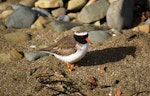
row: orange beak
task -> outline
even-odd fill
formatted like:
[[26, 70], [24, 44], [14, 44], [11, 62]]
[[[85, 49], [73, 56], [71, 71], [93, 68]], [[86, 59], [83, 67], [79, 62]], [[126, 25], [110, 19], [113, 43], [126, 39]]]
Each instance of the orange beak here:
[[86, 38], [86, 41], [88, 42], [92, 41], [88, 38]]

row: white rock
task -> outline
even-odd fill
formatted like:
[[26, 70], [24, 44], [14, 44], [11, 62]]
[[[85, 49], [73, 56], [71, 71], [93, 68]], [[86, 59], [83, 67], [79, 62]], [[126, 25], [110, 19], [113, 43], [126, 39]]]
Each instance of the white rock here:
[[62, 7], [64, 5], [62, 0], [37, 0], [39, 1], [35, 2], [35, 7], [46, 8], [51, 8]]
[[76, 10], [80, 9], [86, 4], [87, 0], [70, 0], [68, 3], [67, 10]]

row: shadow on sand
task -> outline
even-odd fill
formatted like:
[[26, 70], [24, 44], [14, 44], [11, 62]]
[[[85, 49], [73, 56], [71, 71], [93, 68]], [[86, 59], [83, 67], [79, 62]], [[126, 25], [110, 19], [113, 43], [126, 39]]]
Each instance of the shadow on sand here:
[[77, 61], [77, 65], [82, 66], [90, 66], [103, 64], [111, 62], [116, 62], [122, 60], [120, 59], [124, 59], [127, 55], [132, 55], [134, 58], [135, 56], [136, 47], [132, 46], [127, 46], [129, 47], [119, 47], [109, 48], [101, 50], [97, 50], [88, 52], [84, 58], [78, 62]]

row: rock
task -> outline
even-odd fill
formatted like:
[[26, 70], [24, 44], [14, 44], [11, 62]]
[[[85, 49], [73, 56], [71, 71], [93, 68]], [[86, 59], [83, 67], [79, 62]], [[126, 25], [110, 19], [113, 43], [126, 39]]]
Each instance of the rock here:
[[[38, 17], [38, 13], [30, 8], [28, 7], [23, 6], [19, 5], [17, 6], [16, 7], [16, 8], [11, 15], [9, 15], [6, 19], [6, 26], [9, 28], [23, 28], [30, 27]], [[22, 14], [23, 13], [25, 14]]]
[[35, 2], [38, 0], [22, 0], [18, 3], [23, 5], [25, 6], [32, 7], [33, 7]]
[[7, 63], [5, 62], [10, 62], [22, 59], [23, 57], [23, 55], [19, 53], [16, 49], [12, 49], [11, 51], [7, 52], [5, 52], [1, 50], [0, 55], [0, 62]]
[[52, 28], [54, 31], [63, 32], [69, 30], [74, 27], [78, 25], [77, 24], [69, 22], [64, 21], [60, 21], [56, 20], [50, 23], [50, 24]]
[[53, 16], [56, 17], [60, 16], [61, 15], [65, 15], [66, 13], [66, 9], [64, 8], [59, 8], [51, 11]]
[[90, 23], [101, 19], [105, 17], [106, 15], [107, 10], [109, 6], [109, 2], [106, 0], [100, 0], [96, 2], [95, 3], [84, 7], [79, 14], [77, 18], [79, 22], [86, 23]]
[[95, 3], [97, 0], [89, 0], [85, 6], [87, 6]]
[[89, 32], [89, 39], [92, 41], [96, 41], [101, 43], [110, 38], [112, 36], [108, 33], [103, 31], [97, 30], [99, 31], [93, 31]]
[[8, 33], [4, 35], [5, 39], [9, 41], [18, 42], [31, 40], [31, 35], [26, 33], [16, 32], [12, 33]]
[[68, 3], [67, 10], [77, 10], [82, 9], [82, 8], [87, 2], [87, 0], [70, 0]]
[[150, 19], [148, 19], [145, 21], [145, 25], [146, 24], [150, 25]]
[[6, 30], [6, 29], [5, 25], [1, 22], [0, 23], [0, 32], [2, 29], [2, 31]]
[[43, 25], [47, 23], [47, 21], [44, 17], [40, 16], [38, 18], [32, 26], [31, 24], [31, 29], [38, 29], [36, 30], [40, 29], [44, 29], [45, 26]]
[[47, 11], [47, 10], [39, 8], [33, 7], [32, 10], [37, 12], [38, 14], [38, 16], [51, 17], [53, 16]]
[[25, 58], [29, 61], [36, 60], [44, 56], [48, 56], [50, 54], [43, 52], [31, 52], [29, 53], [24, 53]]
[[128, 28], [132, 27], [133, 16], [134, 6], [134, 0], [118, 0], [113, 2], [112, 2], [107, 12], [106, 18], [107, 20], [108, 27], [112, 28], [117, 31], [119, 32], [122, 28]]
[[13, 11], [14, 10], [6, 10], [1, 13], [3, 19], [4, 18], [5, 18], [9, 16]]
[[39, 1], [35, 2], [35, 7], [46, 8], [51, 8], [62, 7], [64, 5], [62, 0], [37, 0]]
[[118, 1], [116, 0], [108, 0], [110, 4], [111, 3], [115, 1]]
[[4, 3], [0, 3], [0, 10], [4, 10], [8, 8], [6, 7], [8, 7], [10, 3], [6, 2], [2, 2]]
[[70, 21], [70, 17], [67, 15], [60, 15], [62, 16], [58, 16], [58, 18], [56, 20], [69, 22]]
[[98, 30], [98, 27], [93, 26], [89, 25], [84, 25], [82, 26], [77, 26], [71, 29], [73, 31], [80, 31], [78, 30], [91, 31]]
[[133, 28], [132, 31], [137, 31], [140, 32], [138, 31], [146, 33], [150, 33], [150, 25], [146, 24], [142, 25], [141, 25]]
[[68, 16], [72, 19], [77, 18], [77, 15], [79, 14], [75, 13], [69, 13]]
[[97, 21], [93, 24], [96, 26], [100, 27], [101, 24], [100, 21]]

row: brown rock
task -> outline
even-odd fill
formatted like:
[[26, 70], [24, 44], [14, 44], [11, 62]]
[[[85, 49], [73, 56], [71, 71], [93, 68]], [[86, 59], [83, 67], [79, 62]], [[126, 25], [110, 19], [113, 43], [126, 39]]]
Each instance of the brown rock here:
[[46, 8], [51, 8], [62, 7], [64, 5], [62, 0], [37, 0], [39, 1], [35, 2], [35, 7]]
[[61, 15], [65, 15], [66, 13], [66, 12], [65, 8], [59, 8], [57, 9], [56, 9], [52, 11], [52, 15], [55, 17], [57, 17]]
[[145, 33], [149, 33], [150, 31], [150, 25], [144, 24], [145, 25], [141, 25], [133, 28], [132, 31], [140, 31]]

